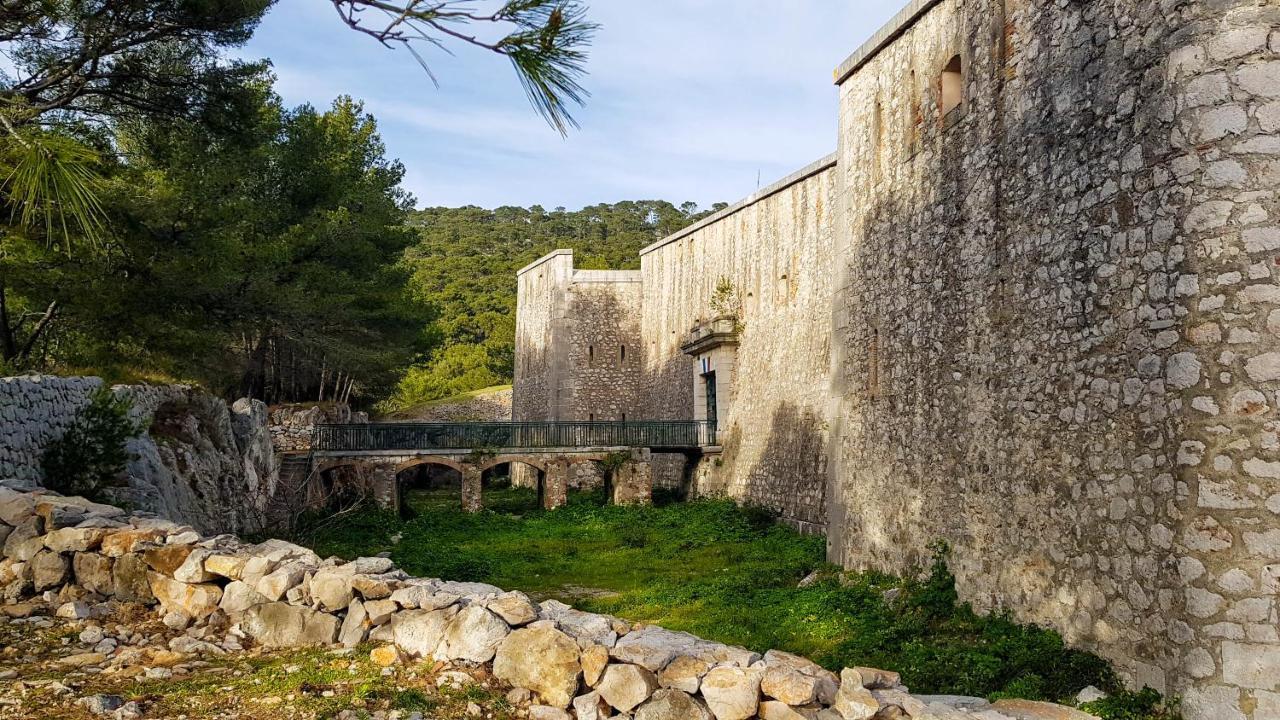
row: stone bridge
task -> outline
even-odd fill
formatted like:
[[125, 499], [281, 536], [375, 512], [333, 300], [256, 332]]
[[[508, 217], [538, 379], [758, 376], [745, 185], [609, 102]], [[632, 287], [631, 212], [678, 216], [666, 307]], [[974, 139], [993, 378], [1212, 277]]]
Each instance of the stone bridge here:
[[542, 506], [550, 510], [565, 505], [572, 466], [581, 463], [606, 463], [610, 484], [610, 501], [619, 504], [650, 503], [654, 476], [649, 454], [654, 451], [698, 454], [702, 447], [714, 444], [714, 430], [703, 422], [543, 422], [539, 423], [385, 423], [317, 425], [313, 434], [311, 456], [312, 471], [318, 475], [342, 467], [352, 467], [363, 477], [380, 507], [399, 512], [401, 495], [398, 477], [403, 471], [426, 463], [451, 468], [461, 475], [461, 505], [467, 513], [482, 510], [482, 476], [485, 471], [502, 464], [521, 463], [536, 469]]

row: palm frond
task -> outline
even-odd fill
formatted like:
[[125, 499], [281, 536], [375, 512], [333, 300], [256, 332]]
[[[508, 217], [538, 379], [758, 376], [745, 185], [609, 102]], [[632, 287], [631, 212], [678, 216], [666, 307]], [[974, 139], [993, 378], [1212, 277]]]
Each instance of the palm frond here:
[[21, 136], [11, 135], [3, 140], [6, 164], [12, 168], [0, 186], [0, 190], [11, 210], [11, 221], [30, 228], [43, 227], [46, 236], [51, 241], [60, 235], [69, 254], [74, 232], [93, 243], [99, 238], [104, 225], [105, 214], [98, 194], [102, 179], [98, 169], [99, 157], [96, 151], [70, 137], [50, 133], [24, 132]]

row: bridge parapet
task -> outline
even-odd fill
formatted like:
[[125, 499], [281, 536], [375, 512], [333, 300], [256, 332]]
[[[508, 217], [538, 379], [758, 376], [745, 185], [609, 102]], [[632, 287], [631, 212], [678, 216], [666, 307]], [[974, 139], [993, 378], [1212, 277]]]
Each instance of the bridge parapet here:
[[691, 450], [716, 444], [716, 430], [711, 422], [691, 421], [590, 422], [568, 421], [560, 422], [394, 423], [342, 424], [322, 424], [315, 426], [311, 450], [328, 453], [339, 452], [413, 451], [473, 449], [478, 450], [496, 449], [558, 451], [581, 448], [644, 448], [656, 450]]

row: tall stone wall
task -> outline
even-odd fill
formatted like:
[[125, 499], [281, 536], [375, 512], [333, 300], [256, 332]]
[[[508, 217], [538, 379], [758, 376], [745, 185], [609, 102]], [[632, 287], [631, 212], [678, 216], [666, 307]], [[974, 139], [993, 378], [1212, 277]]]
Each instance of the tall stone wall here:
[[833, 248], [834, 157], [825, 158], [711, 218], [642, 250], [642, 331], [645, 350], [645, 418], [686, 420], [694, 418], [695, 361], [680, 350], [693, 325], [712, 318], [711, 299], [720, 280], [731, 281], [740, 309], [736, 370], [731, 386], [718, 388], [719, 393], [732, 393], [731, 411], [719, 420], [722, 454], [700, 476], [700, 484], [744, 501], [774, 508], [788, 522], [806, 530], [820, 531], [825, 525], [826, 411]]
[[[1107, 655], [1133, 682], [1181, 694], [1190, 719], [1280, 717], [1280, 665], [1274, 568], [1280, 557], [1275, 459], [1280, 454], [1269, 416], [1280, 372], [1268, 315], [1276, 290], [1277, 88], [1280, 10], [1269, 2], [1053, 2], [1007, 0], [921, 0], [840, 68], [837, 232], [840, 279], [832, 314], [833, 347], [830, 542], [832, 558], [848, 566], [903, 571], [925, 561], [932, 541], [946, 539], [963, 598], [1062, 630], [1068, 642]], [[964, 100], [950, 115], [941, 112], [945, 67], [959, 56]]]
[[[129, 401], [130, 419], [144, 427], [143, 433], [127, 442], [126, 485], [111, 490], [113, 500], [180, 520], [208, 532], [245, 532], [259, 529], [264, 508], [273, 493], [278, 470], [267, 425], [266, 406], [258, 401], [241, 400], [229, 406], [222, 400], [186, 386], [117, 386], [111, 392]], [[104, 383], [97, 377], [20, 376], [0, 379], [0, 480], [13, 478], [23, 487], [39, 487], [45, 483], [40, 463], [47, 448], [65, 433], [89, 404], [90, 395]]]
[[640, 274], [635, 271], [574, 270], [572, 250], [556, 250], [521, 270], [518, 277], [518, 298], [516, 332], [516, 361], [512, 417], [517, 421], [551, 420], [614, 421], [635, 417], [643, 350], [640, 340]]

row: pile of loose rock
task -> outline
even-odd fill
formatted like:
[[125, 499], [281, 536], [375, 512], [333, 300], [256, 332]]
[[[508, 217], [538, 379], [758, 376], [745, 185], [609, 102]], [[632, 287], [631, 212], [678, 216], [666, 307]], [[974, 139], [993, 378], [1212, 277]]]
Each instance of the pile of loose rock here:
[[[508, 697], [533, 720], [595, 720], [609, 717], [638, 720], [883, 720], [893, 719], [1074, 720], [1093, 717], [1068, 708], [1042, 703], [912, 695], [892, 671], [846, 667], [839, 676], [803, 658], [776, 650], [761, 654], [653, 626], [635, 626], [615, 617], [582, 612], [555, 601], [536, 603], [523, 594], [485, 584], [411, 578], [386, 558], [322, 559], [306, 548], [277, 540], [251, 545], [231, 536], [203, 537], [188, 527], [85, 500], [0, 487], [0, 578], [6, 614], [15, 618], [52, 604], [63, 618], [90, 618], [108, 601], [156, 605], [165, 626], [183, 633], [175, 652], [206, 654], [236, 653], [248, 647], [279, 648], [376, 643], [371, 660], [386, 667], [416, 658], [489, 666], [494, 677], [514, 688]], [[102, 663], [134, 649], [105, 636], [73, 662]]]

